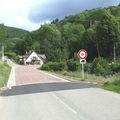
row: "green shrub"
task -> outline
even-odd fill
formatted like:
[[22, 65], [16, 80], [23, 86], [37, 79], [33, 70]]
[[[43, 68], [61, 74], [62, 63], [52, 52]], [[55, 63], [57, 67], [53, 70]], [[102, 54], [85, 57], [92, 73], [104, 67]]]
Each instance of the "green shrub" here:
[[116, 73], [120, 72], [120, 63], [114, 63], [112, 64], [111, 65], [111, 70], [113, 74]]
[[16, 58], [16, 53], [14, 52], [6, 52], [5, 55], [9, 57], [11, 59], [12, 57], [12, 59]]
[[43, 66], [39, 69], [43, 70], [47, 70], [47, 71], [51, 69], [49, 68], [48, 64], [43, 64], [45, 65], [41, 65]]
[[66, 63], [64, 62], [53, 62], [49, 63], [49, 66], [51, 70], [57, 71], [61, 71], [65, 69], [66, 67]]
[[50, 62], [46, 64], [41, 67], [42, 70], [47, 70], [60, 71], [64, 70], [66, 67], [66, 63], [64, 62]]
[[76, 61], [71, 61], [73, 60], [67, 62], [67, 69], [71, 71], [77, 71], [79, 66], [78, 62]]
[[57, 69], [61, 71], [66, 69], [66, 62], [59, 62], [58, 65], [59, 69]]
[[107, 61], [104, 59], [100, 57], [99, 58], [95, 58], [92, 64], [91, 71], [93, 73], [97, 75], [101, 75], [105, 76], [110, 74], [110, 67]]
[[84, 68], [85, 72], [91, 73], [89, 72], [91, 72], [92, 64], [90, 63], [86, 63], [84, 66]]
[[113, 84], [120, 87], [120, 76], [119, 78], [115, 78], [113, 82], [111, 83]]

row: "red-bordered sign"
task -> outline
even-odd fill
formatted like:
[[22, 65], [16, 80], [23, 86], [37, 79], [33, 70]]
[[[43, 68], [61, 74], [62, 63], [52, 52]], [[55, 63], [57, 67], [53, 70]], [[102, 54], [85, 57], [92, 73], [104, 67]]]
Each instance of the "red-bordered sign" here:
[[77, 54], [78, 58], [81, 59], [86, 59], [88, 55], [86, 50], [84, 49], [83, 49], [79, 50], [79, 52]]

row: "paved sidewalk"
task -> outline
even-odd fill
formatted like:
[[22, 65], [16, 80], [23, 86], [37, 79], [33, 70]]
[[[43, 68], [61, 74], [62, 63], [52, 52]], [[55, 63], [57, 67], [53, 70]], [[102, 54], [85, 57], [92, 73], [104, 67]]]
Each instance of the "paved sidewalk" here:
[[9, 59], [8, 58], [7, 63], [11, 68], [11, 71], [9, 77], [7, 85], [7, 88], [11, 89], [12, 86], [16, 86], [15, 77], [15, 68], [19, 66], [19, 65], [16, 64]]
[[15, 68], [15, 75], [16, 85], [32, 84], [39, 83], [46, 83], [61, 82], [67, 82], [67, 81], [61, 78], [59, 78], [55, 76], [51, 75], [47, 73], [36, 69], [38, 67], [34, 66], [30, 65], [31, 66], [22, 66]]

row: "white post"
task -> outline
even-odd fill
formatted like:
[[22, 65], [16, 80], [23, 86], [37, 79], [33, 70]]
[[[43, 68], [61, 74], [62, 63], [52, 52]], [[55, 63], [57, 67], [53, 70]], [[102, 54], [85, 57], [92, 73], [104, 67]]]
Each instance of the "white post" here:
[[84, 80], [84, 64], [82, 62], [82, 80]]

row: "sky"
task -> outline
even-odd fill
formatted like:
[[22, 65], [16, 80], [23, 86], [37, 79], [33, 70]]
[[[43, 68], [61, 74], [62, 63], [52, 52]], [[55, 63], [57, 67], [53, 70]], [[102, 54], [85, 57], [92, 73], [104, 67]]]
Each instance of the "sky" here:
[[100, 7], [104, 7], [114, 5], [118, 5], [116, 4], [120, 3], [120, 0], [0, 0], [0, 23], [6, 25], [6, 26], [10, 26], [20, 28], [31, 31], [35, 30], [39, 28], [41, 24], [47, 23], [57, 18], [62, 19], [66, 16], [71, 15], [76, 13], [81, 12], [87, 9], [90, 9]]

